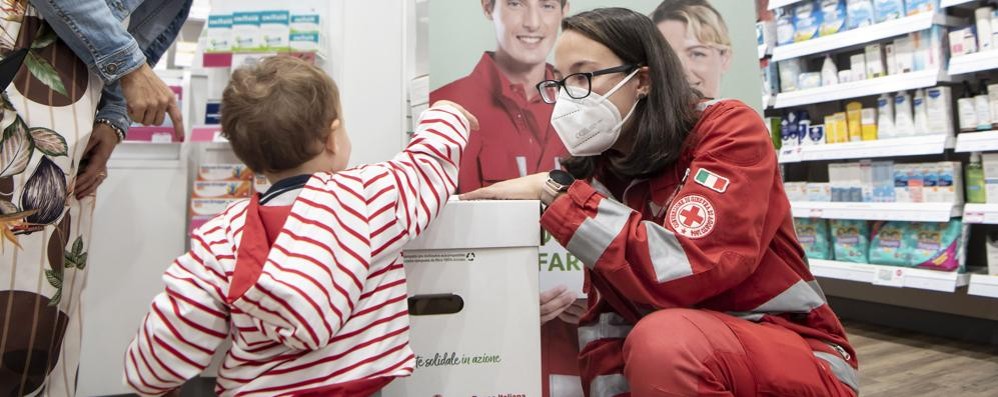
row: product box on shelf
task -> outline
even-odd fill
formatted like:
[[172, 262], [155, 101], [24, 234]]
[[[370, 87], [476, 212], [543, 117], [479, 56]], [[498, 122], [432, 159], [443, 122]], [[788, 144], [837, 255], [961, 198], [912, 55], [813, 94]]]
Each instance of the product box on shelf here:
[[205, 52], [231, 52], [233, 45], [233, 17], [230, 13], [223, 15], [208, 15], [207, 28], [205, 32], [206, 38]]
[[859, 162], [860, 176], [861, 200], [863, 202], [873, 202], [874, 180], [873, 170], [874, 172], [872, 161], [868, 160], [863, 160]]
[[911, 37], [906, 35], [895, 40], [894, 42], [897, 71], [900, 73], [909, 73], [914, 71], [915, 55], [916, 50], [914, 41]]
[[975, 18], [977, 30], [978, 46], [981, 51], [989, 51], [993, 49], [992, 15], [994, 12], [994, 7], [982, 7], [975, 10]]
[[998, 204], [998, 153], [984, 153], [982, 156], [982, 165], [984, 173], [985, 183], [985, 191], [987, 203], [992, 204]]
[[939, 0], [905, 0], [905, 8], [908, 15], [915, 15], [921, 13], [933, 12], [939, 9]]
[[261, 14], [257, 12], [234, 12], [233, 17], [232, 33], [233, 39], [232, 52], [248, 52], [259, 51], [264, 45], [263, 36], [260, 27], [260, 18]]
[[945, 48], [945, 44], [946, 40], [944, 31], [940, 26], [935, 26], [929, 29], [917, 32], [911, 34], [915, 49], [913, 66], [915, 71], [928, 70], [938, 70], [946, 67], [947, 59]]
[[913, 202], [909, 189], [909, 180], [912, 167], [908, 164], [895, 164], [893, 169], [894, 189], [895, 202]]
[[191, 201], [191, 213], [192, 217], [205, 216], [214, 216], [224, 211], [227, 207], [233, 203], [244, 199], [234, 198], [193, 198]]
[[784, 182], [784, 188], [789, 201], [793, 202], [802, 201], [807, 201], [807, 190], [808, 182]]
[[808, 258], [827, 260], [832, 259], [831, 244], [831, 239], [829, 233], [828, 221], [824, 219], [795, 218], [794, 223], [795, 229], [798, 239]]
[[481, 396], [490, 395], [541, 396], [541, 351], [538, 295], [539, 289], [537, 264], [541, 235], [538, 227], [540, 206], [538, 201], [452, 201], [443, 210], [436, 221], [418, 238], [407, 245], [403, 253], [409, 298], [411, 346], [416, 358], [416, 370], [411, 377], [396, 380], [380, 393], [385, 397], [422, 396]]
[[278, 10], [276, 11], [266, 11], [260, 12], [260, 34], [263, 41], [263, 51], [270, 52], [276, 52], [289, 51], [290, 47], [289, 40], [291, 31], [290, 28], [290, 13], [286, 10]]
[[290, 28], [292, 33], [301, 33], [320, 32], [320, 16], [317, 14], [291, 14], [291, 23]]
[[829, 183], [816, 183], [808, 182], [806, 186], [806, 201], [819, 202], [828, 202], [832, 201], [831, 188]]
[[822, 19], [820, 31], [820, 36], [828, 36], [847, 30], [847, 13], [846, 0], [821, 0]]
[[253, 182], [245, 180], [236, 180], [232, 181], [195, 181], [193, 190], [192, 197], [197, 198], [212, 198], [219, 199], [242, 198], [249, 197], [253, 189]]
[[951, 56], [955, 57], [959, 57], [975, 53], [977, 52], [977, 47], [976, 36], [972, 27], [963, 28], [951, 30], [948, 35]]
[[201, 164], [198, 168], [197, 180], [204, 181], [222, 181], [245, 180], [252, 180], [253, 174], [249, 168], [242, 164], [234, 164], [221, 163], [217, 164]]
[[904, 0], [874, 0], [875, 20], [878, 23], [900, 18], [907, 15]]
[[784, 45], [791, 44], [794, 42], [795, 32], [792, 8], [782, 9], [776, 9], [776, 25], [777, 45]]
[[806, 0], [794, 6], [793, 11], [793, 21], [795, 33], [794, 38], [794, 42], [803, 42], [818, 37], [820, 33], [823, 15], [820, 0]]
[[885, 75], [885, 63], [882, 48], [880, 44], [873, 44], [866, 46], [865, 51], [864, 58], [867, 71], [866, 74], [867, 78], [877, 78]]
[[872, 163], [873, 171], [873, 202], [895, 202], [894, 164], [890, 161], [875, 161]]
[[850, 69], [852, 72], [852, 81], [859, 81], [864, 80], [868, 78], [867, 74], [866, 57], [864, 52], [859, 54], [855, 54], [850, 57]]
[[930, 133], [953, 135], [954, 129], [952, 90], [948, 87], [934, 87], [926, 90], [926, 106], [928, 117], [928, 126]]
[[933, 199], [928, 201], [939, 202], [954, 203], [959, 204], [964, 202], [963, 185], [962, 166], [960, 162], [951, 162], [942, 162], [936, 163], [938, 174], [938, 180], [935, 187], [931, 193]]
[[869, 26], [875, 23], [875, 15], [874, 11], [873, 0], [848, 0], [847, 5], [847, 23], [848, 29], [852, 29]]
[[777, 43], [777, 30], [776, 21], [772, 20], [767, 20], [765, 21], [760, 21], [756, 23], [756, 37], [758, 46], [763, 46], [774, 47]]
[[911, 202], [921, 203], [925, 201], [924, 189], [927, 170], [924, 164], [919, 163], [909, 164], [908, 175], [908, 192]]

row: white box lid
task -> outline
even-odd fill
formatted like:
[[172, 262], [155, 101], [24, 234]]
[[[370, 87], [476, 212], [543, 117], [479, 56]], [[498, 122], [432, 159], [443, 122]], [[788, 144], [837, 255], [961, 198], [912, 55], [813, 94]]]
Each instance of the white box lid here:
[[488, 248], [535, 247], [540, 246], [540, 202], [533, 200], [507, 200], [463, 201], [452, 198], [437, 218], [422, 235], [408, 244], [404, 250]]

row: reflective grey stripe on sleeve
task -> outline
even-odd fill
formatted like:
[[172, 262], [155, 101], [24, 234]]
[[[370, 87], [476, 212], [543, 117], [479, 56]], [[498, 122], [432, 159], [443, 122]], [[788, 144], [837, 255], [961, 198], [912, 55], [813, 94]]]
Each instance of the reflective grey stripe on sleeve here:
[[623, 374], [613, 374], [611, 375], [603, 375], [595, 377], [590, 385], [590, 397], [613, 397], [625, 393], [630, 393], [629, 385]]
[[592, 218], [586, 218], [575, 232], [567, 244], [566, 249], [573, 254], [589, 268], [593, 268], [606, 249], [625, 227], [632, 210], [626, 206], [608, 198], [604, 198], [599, 204], [596, 216]]
[[580, 326], [578, 330], [580, 352], [589, 344], [597, 340], [614, 338], [619, 339], [626, 338], [633, 327], [627, 324], [625, 320], [615, 313], [602, 313], [599, 317], [598, 322], [595, 324]]
[[811, 280], [813, 281], [808, 281], [807, 283], [821, 298], [825, 303], [827, 303], [827, 299], [824, 293], [817, 280]]
[[817, 308], [825, 304], [824, 300], [806, 281], [800, 280], [769, 301], [752, 310], [753, 313], [808, 313]]
[[815, 356], [827, 362], [836, 378], [856, 392], [859, 393], [859, 380], [858, 371], [837, 355], [824, 352], [814, 352]]
[[646, 230], [649, 254], [658, 283], [663, 283], [685, 277], [693, 274], [692, 267], [681, 245], [674, 233], [654, 223], [645, 221], [644, 225]]

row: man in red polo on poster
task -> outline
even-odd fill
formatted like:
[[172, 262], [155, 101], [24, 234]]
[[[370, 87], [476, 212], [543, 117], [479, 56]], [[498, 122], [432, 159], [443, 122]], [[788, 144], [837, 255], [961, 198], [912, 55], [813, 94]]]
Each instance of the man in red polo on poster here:
[[[535, 87], [541, 81], [555, 78], [553, 68], [546, 60], [556, 41], [561, 21], [570, 10], [566, 0], [480, 0], [486, 18], [493, 23], [497, 40], [495, 52], [485, 51], [471, 74], [434, 90], [430, 95], [430, 101], [449, 100], [460, 103], [479, 120], [481, 129], [471, 136], [460, 167], [458, 193], [465, 193], [494, 183], [560, 168], [559, 159], [568, 153], [550, 123], [553, 105], [544, 103]], [[581, 301], [575, 302], [579, 292], [566, 287], [556, 287], [540, 293], [542, 333], [542, 378], [545, 397], [573, 394], [582, 391], [578, 375], [577, 323], [586, 306]]]

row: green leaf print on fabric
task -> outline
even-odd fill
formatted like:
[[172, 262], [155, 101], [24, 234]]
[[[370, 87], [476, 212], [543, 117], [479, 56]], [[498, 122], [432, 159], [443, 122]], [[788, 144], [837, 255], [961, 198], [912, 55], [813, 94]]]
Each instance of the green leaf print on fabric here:
[[68, 152], [68, 145], [64, 137], [50, 129], [42, 127], [36, 127], [29, 130], [34, 146], [45, 155], [56, 157], [61, 156], [66, 156]]
[[54, 91], [68, 97], [68, 93], [56, 69], [46, 60], [38, 55], [33, 51], [29, 51], [24, 62], [31, 74], [36, 78]]
[[0, 141], [0, 178], [19, 174], [24, 172], [30, 160], [33, 149], [33, 145], [32, 140], [23, 122], [16, 122], [21, 119], [18, 116], [15, 121], [4, 130], [3, 137]]

